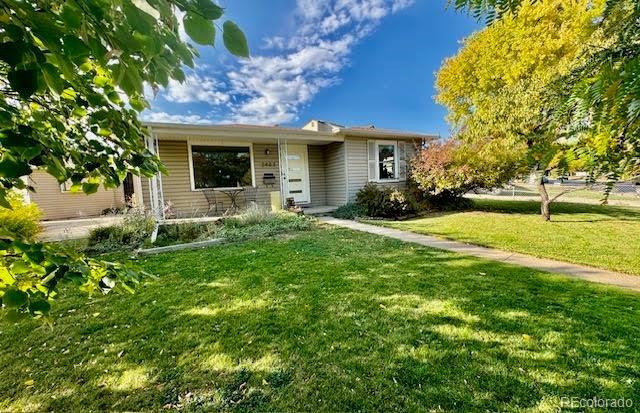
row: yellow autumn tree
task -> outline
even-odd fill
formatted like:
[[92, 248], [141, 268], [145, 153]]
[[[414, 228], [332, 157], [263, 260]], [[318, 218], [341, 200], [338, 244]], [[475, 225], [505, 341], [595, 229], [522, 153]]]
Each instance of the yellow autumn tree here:
[[[529, 0], [524, 2], [516, 14], [507, 13], [501, 19], [466, 39], [457, 55], [445, 61], [437, 75], [437, 101], [448, 109], [448, 119], [461, 143], [475, 146], [488, 144], [505, 152], [503, 158], [518, 159], [518, 168], [513, 168], [513, 176], [526, 168], [537, 168], [541, 173], [562, 165], [567, 158], [561, 154], [575, 144], [575, 139], [566, 136], [553, 122], [554, 108], [561, 107], [558, 103], [572, 91], [561, 83], [586, 58], [588, 49], [605, 42], [595, 23], [602, 13], [604, 0]], [[550, 218], [549, 205], [550, 201], [542, 177], [539, 184], [542, 200], [541, 211], [546, 220]]]

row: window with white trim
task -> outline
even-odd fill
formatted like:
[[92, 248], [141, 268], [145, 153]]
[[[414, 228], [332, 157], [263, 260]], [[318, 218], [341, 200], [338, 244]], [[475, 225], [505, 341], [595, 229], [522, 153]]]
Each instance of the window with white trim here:
[[400, 176], [399, 171], [400, 162], [398, 147], [398, 142], [390, 140], [368, 140], [368, 173], [369, 181], [381, 182], [388, 181], [398, 181]]
[[376, 145], [377, 178], [381, 181], [388, 180], [393, 180], [397, 179], [397, 147], [396, 143], [387, 143], [377, 142]]
[[195, 189], [204, 189], [228, 187], [243, 187], [252, 185], [251, 151], [249, 146], [217, 146], [193, 145], [191, 148], [191, 158], [193, 174], [193, 183]]

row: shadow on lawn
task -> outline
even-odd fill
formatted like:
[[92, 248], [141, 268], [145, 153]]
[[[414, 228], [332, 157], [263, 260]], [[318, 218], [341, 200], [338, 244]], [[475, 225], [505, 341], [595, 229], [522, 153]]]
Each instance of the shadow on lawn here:
[[[10, 333], [26, 338], [12, 343], [15, 356], [3, 355], [1, 361], [8, 370], [0, 387], [0, 410], [31, 405], [33, 410], [157, 410], [161, 407], [192, 410], [333, 411], [358, 410], [520, 410], [528, 408], [551, 412], [562, 396], [615, 398], [626, 397], [640, 404], [640, 346], [636, 339], [640, 330], [638, 296], [493, 262], [486, 262], [345, 230], [325, 230], [304, 234], [292, 240], [232, 245], [147, 259], [146, 267], [162, 276], [133, 295], [101, 298], [88, 307], [62, 316], [55, 328], [2, 325], [1, 345], [6, 350]], [[21, 384], [29, 374], [46, 368], [28, 389]], [[48, 358], [56, 364], [38, 364]]]

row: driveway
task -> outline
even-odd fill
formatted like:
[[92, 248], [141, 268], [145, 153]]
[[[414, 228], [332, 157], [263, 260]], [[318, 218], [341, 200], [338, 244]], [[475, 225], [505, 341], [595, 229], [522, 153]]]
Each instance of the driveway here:
[[106, 216], [100, 217], [49, 221], [43, 221], [40, 223], [43, 230], [40, 236], [41, 241], [58, 241], [84, 238], [88, 236], [91, 229], [99, 227], [111, 225], [122, 220], [122, 216]]

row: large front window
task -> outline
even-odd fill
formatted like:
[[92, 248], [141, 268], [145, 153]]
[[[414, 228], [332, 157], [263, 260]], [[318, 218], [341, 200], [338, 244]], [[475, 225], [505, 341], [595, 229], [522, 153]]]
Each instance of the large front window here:
[[250, 147], [216, 146], [192, 146], [192, 161], [194, 184], [195, 189], [252, 186], [252, 181], [251, 162]]
[[378, 160], [377, 158], [378, 178], [380, 180], [391, 180], [397, 178], [396, 173], [396, 145], [394, 144], [379, 143], [377, 146], [377, 152]]

